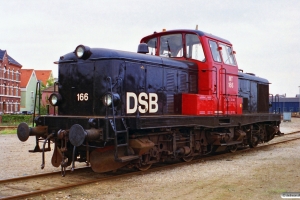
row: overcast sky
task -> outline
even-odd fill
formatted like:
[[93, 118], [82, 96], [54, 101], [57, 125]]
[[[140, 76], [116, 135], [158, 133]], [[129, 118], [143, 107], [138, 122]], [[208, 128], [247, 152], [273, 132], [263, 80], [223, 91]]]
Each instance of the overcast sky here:
[[0, 49], [7, 50], [8, 54], [26, 68], [31, 69], [52, 69], [54, 77], [58, 77], [58, 66], [52, 63], [61, 56], [74, 50], [77, 45], [82, 44], [92, 47], [99, 47], [131, 51], [136, 52], [138, 44], [141, 38], [156, 31], [176, 29], [194, 29], [198, 25], [198, 29], [229, 40], [233, 44], [239, 68], [247, 72], [254, 73], [258, 76], [269, 79], [270, 84], [270, 94], [285, 94], [292, 98], [300, 91], [300, 0], [261, 0], [257, 1], [241, 0], [164, 0], [153, 0], [149, 1], [137, 0], [96, 0], [92, 1], [74, 0], [70, 1], [56, 0], [47, 1], [31, 0], [13, 0], [7, 1], [1, 0], [0, 17]]

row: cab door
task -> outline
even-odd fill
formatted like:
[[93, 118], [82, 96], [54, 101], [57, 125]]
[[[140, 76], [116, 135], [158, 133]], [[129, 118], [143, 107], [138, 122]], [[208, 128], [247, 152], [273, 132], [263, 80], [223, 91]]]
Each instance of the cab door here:
[[224, 114], [224, 101], [226, 98], [226, 92], [225, 85], [224, 87], [226, 73], [224, 73], [224, 67], [222, 61], [221, 56], [218, 45], [217, 41], [210, 40], [208, 41], [212, 59], [212, 72], [216, 73], [216, 76], [211, 78], [213, 78], [213, 86], [216, 94], [218, 98], [217, 106], [215, 114]]
[[229, 114], [236, 114], [238, 106], [240, 106], [237, 98], [238, 92], [238, 68], [236, 64], [231, 46], [228, 45], [223, 43], [218, 43], [218, 50], [220, 55], [221, 53], [222, 65], [220, 70], [220, 74], [221, 88], [223, 101], [224, 107], [223, 106], [224, 112], [224, 113]]

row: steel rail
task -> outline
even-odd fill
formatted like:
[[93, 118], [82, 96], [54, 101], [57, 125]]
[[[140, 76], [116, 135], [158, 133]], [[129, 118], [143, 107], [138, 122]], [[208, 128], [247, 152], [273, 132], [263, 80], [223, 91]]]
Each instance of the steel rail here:
[[[0, 179], [0, 184], [4, 184], [5, 183], [17, 181], [26, 180], [37, 178], [45, 176], [49, 176], [59, 174], [61, 174], [61, 171], [55, 171], [57, 172], [52, 172], [37, 174], [24, 176], [12, 178], [10, 179]], [[74, 169], [78, 172], [80, 170], [84, 170], [90, 168], [88, 167], [83, 167], [79, 168]], [[70, 171], [72, 170], [67, 170], [67, 172], [74, 173]]]

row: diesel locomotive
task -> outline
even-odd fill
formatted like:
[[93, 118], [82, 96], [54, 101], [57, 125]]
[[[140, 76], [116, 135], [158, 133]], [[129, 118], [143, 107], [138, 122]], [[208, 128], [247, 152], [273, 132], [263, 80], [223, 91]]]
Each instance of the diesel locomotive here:
[[[55, 84], [54, 91], [49, 97], [49, 102], [54, 112], [46, 115], [35, 115], [34, 126], [30, 127], [25, 123], [19, 124], [17, 131], [18, 138], [22, 141], [26, 141], [30, 136], [36, 136], [36, 147], [30, 152], [42, 152], [42, 168], [44, 168], [44, 152], [51, 150], [50, 142], [54, 143], [53, 155], [51, 161], [53, 166], [62, 168], [63, 175], [67, 166], [71, 165], [73, 170], [75, 162], [86, 162], [96, 172], [102, 172], [113, 171], [125, 166], [146, 170], [154, 163], [164, 161], [168, 159], [181, 159], [187, 162], [192, 160], [196, 156], [206, 155], [213, 152], [227, 150], [233, 152], [240, 146], [248, 146], [252, 148], [263, 142], [267, 142], [280, 132], [279, 127], [281, 120], [280, 114], [269, 113], [269, 81], [256, 75], [239, 70], [232, 45], [228, 40], [197, 30], [185, 30], [158, 31], [141, 39], [137, 53], [101, 48], [93, 48], [83, 45], [77, 46], [74, 51], [60, 57], [58, 62], [58, 80]], [[40, 143], [44, 144], [41, 149]]]

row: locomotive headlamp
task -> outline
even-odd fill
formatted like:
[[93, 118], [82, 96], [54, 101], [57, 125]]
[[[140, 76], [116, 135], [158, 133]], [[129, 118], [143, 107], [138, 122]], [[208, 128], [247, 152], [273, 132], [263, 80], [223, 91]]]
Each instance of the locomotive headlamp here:
[[113, 102], [114, 107], [118, 105], [120, 101], [120, 98], [119, 94], [115, 93], [107, 93], [103, 96], [102, 100], [103, 104], [108, 107], [110, 106], [111, 108], [112, 104]]
[[76, 55], [79, 59], [80, 58], [84, 55], [84, 53], [85, 50], [83, 46], [78, 46], [76, 49]]
[[77, 58], [86, 60], [87, 59], [89, 58], [92, 53], [90, 50], [90, 48], [88, 46], [80, 45], [76, 47], [75, 52], [74, 52]]
[[52, 93], [49, 98], [48, 101], [49, 99], [49, 101], [52, 106], [56, 106], [59, 105], [60, 101], [61, 103], [62, 98], [60, 94], [58, 93]]

